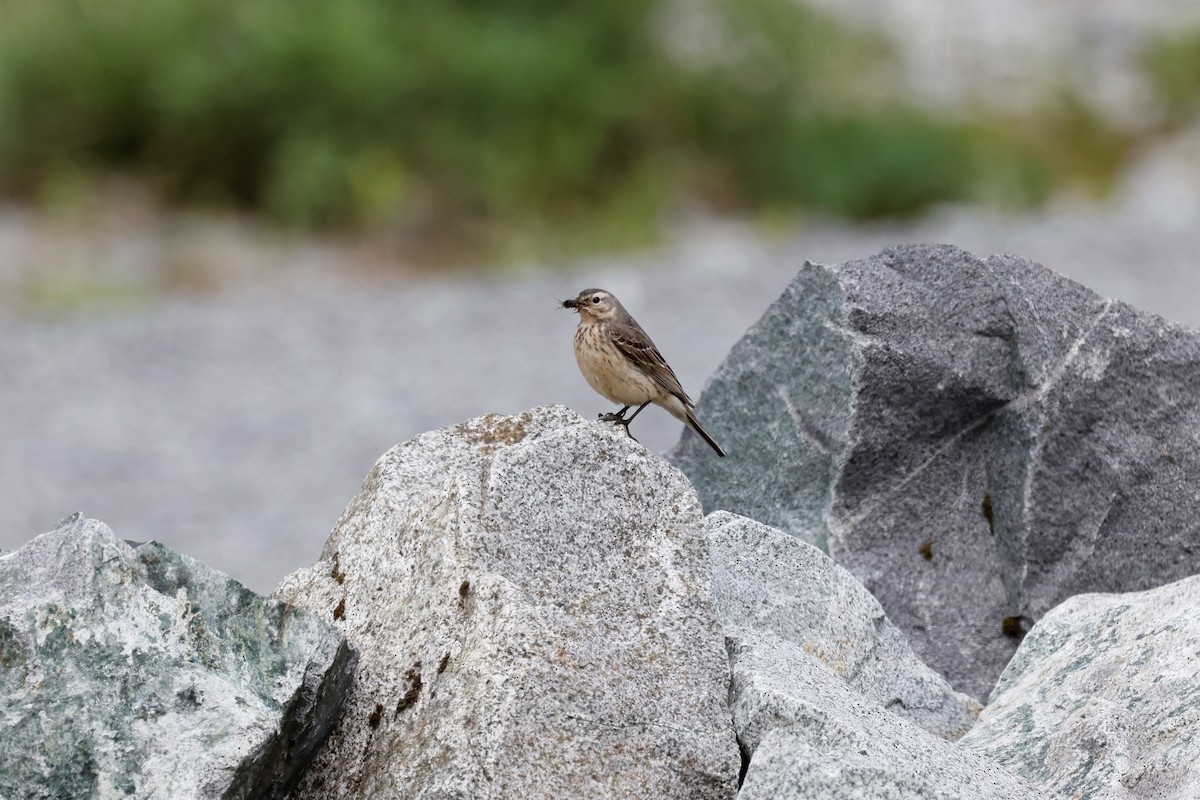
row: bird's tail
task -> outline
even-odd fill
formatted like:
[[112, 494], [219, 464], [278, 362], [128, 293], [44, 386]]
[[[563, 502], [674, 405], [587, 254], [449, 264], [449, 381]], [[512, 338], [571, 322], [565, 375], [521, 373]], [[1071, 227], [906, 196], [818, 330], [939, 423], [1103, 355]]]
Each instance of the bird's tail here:
[[686, 414], [686, 424], [695, 432], [721, 457], [725, 457], [726, 453], [722, 449], [700, 422], [691, 408], [687, 408], [685, 412]]

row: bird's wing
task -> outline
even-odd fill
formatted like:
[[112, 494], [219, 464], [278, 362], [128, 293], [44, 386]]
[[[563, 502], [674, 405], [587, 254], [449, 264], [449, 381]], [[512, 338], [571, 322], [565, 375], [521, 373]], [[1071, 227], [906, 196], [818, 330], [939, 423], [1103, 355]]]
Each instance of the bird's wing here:
[[611, 340], [621, 353], [665, 390], [679, 398], [687, 407], [695, 406], [683, 389], [677, 377], [650, 338], [638, 324], [632, 321], [623, 323], [610, 323], [608, 330]]

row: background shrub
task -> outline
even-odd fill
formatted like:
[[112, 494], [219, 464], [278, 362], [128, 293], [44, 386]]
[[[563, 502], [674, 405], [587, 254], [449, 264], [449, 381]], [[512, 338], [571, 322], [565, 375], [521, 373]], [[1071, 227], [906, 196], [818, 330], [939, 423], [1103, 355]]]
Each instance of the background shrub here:
[[[871, 37], [849, 33], [793, 0], [721, 0], [664, 7], [640, 0], [515, 0], [501, 4], [467, 0], [0, 0], [0, 192], [18, 198], [35, 196], [55, 175], [132, 172], [170, 202], [262, 210], [281, 223], [312, 227], [390, 227], [502, 249], [529, 232], [607, 246], [653, 234], [659, 214], [686, 199], [722, 208], [812, 210], [856, 218], [911, 214], [934, 203], [989, 195], [1020, 204], [1039, 201], [1049, 184], [1044, 153], [1019, 134], [1004, 138], [891, 101], [888, 49]], [[683, 14], [710, 34], [701, 48], [673, 46], [671, 30]]]

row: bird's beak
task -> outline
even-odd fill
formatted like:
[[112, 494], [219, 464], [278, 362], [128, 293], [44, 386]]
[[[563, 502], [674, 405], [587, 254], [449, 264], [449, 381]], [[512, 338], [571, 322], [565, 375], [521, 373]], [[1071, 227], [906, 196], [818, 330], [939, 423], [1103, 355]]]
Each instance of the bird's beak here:
[[577, 311], [578, 303], [577, 299], [570, 299], [562, 301], [562, 308], [576, 309]]

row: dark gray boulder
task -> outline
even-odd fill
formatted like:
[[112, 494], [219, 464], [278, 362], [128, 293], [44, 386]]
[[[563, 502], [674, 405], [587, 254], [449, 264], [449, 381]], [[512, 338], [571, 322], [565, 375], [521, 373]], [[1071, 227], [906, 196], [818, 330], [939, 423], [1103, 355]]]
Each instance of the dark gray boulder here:
[[701, 395], [702, 418], [731, 455], [715, 460], [687, 433], [671, 457], [693, 481], [707, 510], [725, 509], [778, 527], [826, 550], [870, 589], [922, 659], [963, 691], [984, 698], [1031, 624], [1062, 599], [1081, 592], [1146, 589], [1200, 571], [1200, 498], [1193, 488], [1200, 471], [1200, 339], [1188, 329], [1095, 294], [1044, 267], [1010, 255], [979, 259], [952, 246], [893, 247], [870, 259], [833, 266], [806, 264], [785, 292], [735, 347]]
[[132, 548], [101, 523], [76, 515], [17, 550], [0, 556], [0, 730], [0, 798], [168, 797], [173, 798], [284, 798], [337, 720], [353, 668], [354, 657], [341, 634], [309, 613], [254, 594], [227, 576], [153, 542]]

